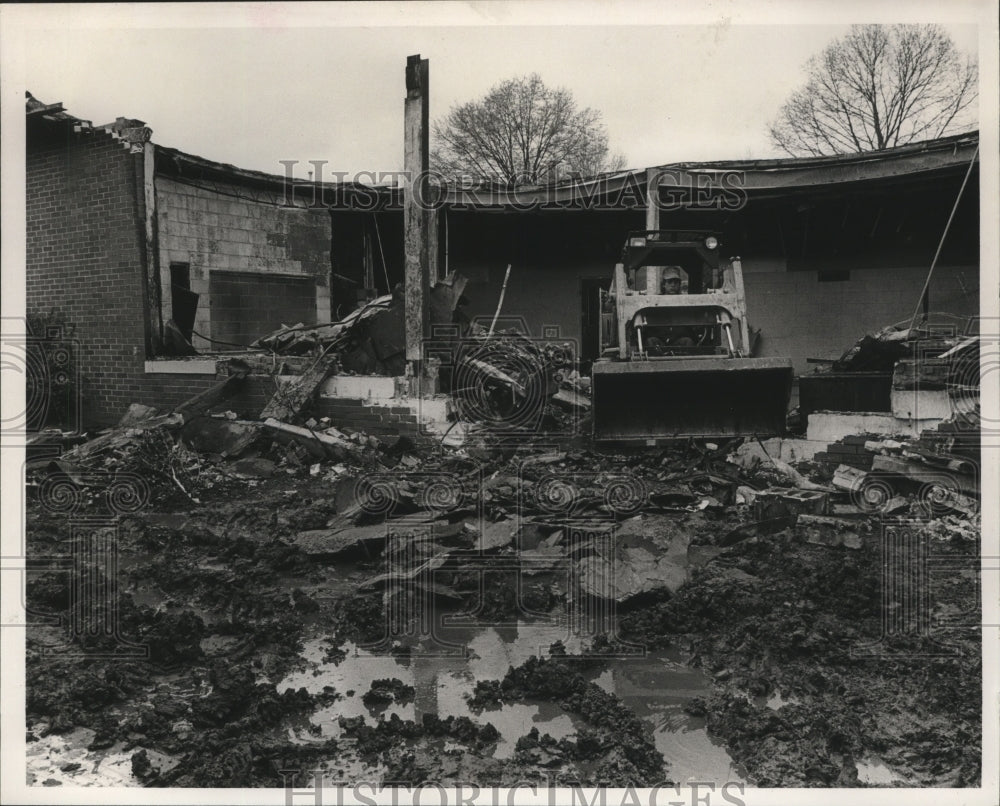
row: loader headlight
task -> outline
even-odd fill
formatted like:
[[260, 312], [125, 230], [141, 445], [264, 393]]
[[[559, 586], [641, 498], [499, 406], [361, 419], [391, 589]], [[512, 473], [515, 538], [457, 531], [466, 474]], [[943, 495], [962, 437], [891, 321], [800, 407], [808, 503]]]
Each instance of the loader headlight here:
[[710, 236], [705, 239], [705, 245], [707, 249], [712, 250], [716, 249], [718, 246], [718, 242], [717, 238], [713, 236]]
[[643, 247], [646, 245], [646, 238], [642, 237], [634, 237], [629, 240], [629, 246], [634, 248]]

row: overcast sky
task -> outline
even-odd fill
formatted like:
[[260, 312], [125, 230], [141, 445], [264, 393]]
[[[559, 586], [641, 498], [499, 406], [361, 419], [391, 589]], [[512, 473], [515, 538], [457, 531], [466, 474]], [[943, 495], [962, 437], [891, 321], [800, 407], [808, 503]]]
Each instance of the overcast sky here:
[[[524, 6], [451, 3], [431, 6], [248, 6], [220, 10], [211, 6], [69, 8], [28, 10], [16, 72], [5, 71], [5, 101], [10, 104], [15, 76], [42, 102], [63, 102], [69, 112], [99, 125], [120, 116], [140, 118], [152, 128], [154, 142], [218, 161], [275, 173], [284, 171], [278, 160], [304, 161], [328, 159], [328, 171], [392, 171], [402, 168], [402, 119], [405, 57], [416, 52], [430, 60], [432, 121], [456, 104], [477, 98], [501, 79], [537, 71], [546, 83], [570, 89], [579, 103], [601, 112], [614, 150], [623, 153], [630, 168], [675, 161], [778, 156], [767, 140], [767, 126], [788, 94], [802, 83], [806, 60], [848, 29], [843, 5], [716, 3], [716, 13], [690, 3], [666, 12], [662, 6], [563, 5], [541, 12]], [[961, 50], [974, 54], [978, 46], [977, 28], [953, 16], [945, 26]], [[894, 6], [874, 0], [859, 8], [891, 13]], [[964, 7], [970, 20], [978, 13], [974, 2]]]

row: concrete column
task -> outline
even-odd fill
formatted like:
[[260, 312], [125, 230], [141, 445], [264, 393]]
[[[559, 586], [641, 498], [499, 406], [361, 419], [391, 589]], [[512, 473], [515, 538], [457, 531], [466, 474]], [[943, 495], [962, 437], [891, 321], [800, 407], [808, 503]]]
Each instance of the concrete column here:
[[659, 170], [650, 167], [646, 172], [647, 188], [646, 225], [646, 230], [659, 230], [659, 207], [658, 202]]
[[406, 358], [408, 362], [419, 362], [422, 357], [422, 342], [428, 330], [428, 297], [432, 270], [436, 273], [437, 238], [436, 233], [436, 214], [426, 209], [427, 191], [427, 173], [429, 165], [429, 62], [418, 55], [408, 56], [406, 68], [406, 96], [404, 108], [404, 169], [410, 179], [403, 198], [405, 266], [404, 275], [404, 299]]
[[146, 351], [146, 357], [152, 357], [158, 351], [162, 340], [163, 312], [156, 200], [155, 183], [155, 145], [148, 140], [143, 143], [140, 159], [143, 171], [144, 241], [145, 263], [144, 267]]

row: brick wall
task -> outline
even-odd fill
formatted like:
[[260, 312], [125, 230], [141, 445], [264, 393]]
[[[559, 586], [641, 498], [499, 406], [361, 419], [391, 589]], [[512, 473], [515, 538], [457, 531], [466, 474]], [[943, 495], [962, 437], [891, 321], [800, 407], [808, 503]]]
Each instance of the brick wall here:
[[[146, 344], [144, 299], [145, 217], [143, 154], [131, 154], [127, 146], [104, 130], [73, 130], [56, 126], [34, 130], [28, 140], [26, 158], [26, 311], [31, 314], [53, 314], [68, 324], [78, 348], [84, 427], [102, 426], [115, 423], [133, 401], [167, 409], [214, 384], [216, 377], [145, 372]], [[208, 287], [211, 271], [249, 271], [306, 278], [315, 283], [315, 317], [329, 318], [330, 221], [327, 211], [285, 208], [247, 201], [157, 177], [157, 197], [164, 321], [170, 317], [170, 261], [190, 264], [192, 290], [203, 294], [196, 329], [212, 334]], [[246, 392], [222, 406], [256, 418], [274, 389], [268, 378], [253, 378]]]
[[142, 154], [130, 154], [127, 146], [103, 130], [74, 133], [69, 128], [36, 133], [28, 140], [26, 158], [26, 309], [29, 314], [56, 313], [68, 322], [79, 345], [79, 371], [83, 381], [84, 423], [104, 423], [116, 420], [133, 399], [129, 387], [142, 371], [145, 357], [144, 300], [144, 200], [142, 194]]
[[[191, 290], [201, 295], [193, 329], [208, 338], [223, 338], [212, 325], [212, 302], [209, 290], [213, 274], [256, 272], [265, 275], [310, 279], [315, 285], [315, 311], [313, 321], [330, 321], [330, 269], [331, 222], [327, 209], [282, 207], [278, 193], [272, 199], [261, 192], [261, 201], [250, 200], [246, 189], [213, 182], [213, 189], [199, 187], [159, 175], [156, 179], [157, 215], [164, 322], [171, 318], [170, 263], [189, 264]], [[211, 343], [195, 335], [191, 341], [198, 350], [212, 350]], [[263, 335], [273, 329], [270, 321], [262, 321], [254, 336]], [[262, 287], [261, 298], [269, 298], [270, 290]]]
[[356, 399], [319, 397], [313, 407], [313, 416], [317, 418], [326, 416], [330, 418], [334, 427], [346, 432], [363, 432], [380, 438], [404, 435], [412, 437], [418, 436], [420, 432], [416, 410], [406, 406], [380, 406], [367, 404], [360, 399]]
[[[208, 389], [225, 376], [157, 373], [149, 373], [141, 375], [130, 387], [132, 396], [129, 402], [138, 402], [166, 411], [182, 403], [195, 395]], [[237, 394], [213, 407], [210, 411], [234, 411], [240, 418], [256, 419], [273, 393], [274, 383], [270, 377], [253, 375], [247, 378]]]

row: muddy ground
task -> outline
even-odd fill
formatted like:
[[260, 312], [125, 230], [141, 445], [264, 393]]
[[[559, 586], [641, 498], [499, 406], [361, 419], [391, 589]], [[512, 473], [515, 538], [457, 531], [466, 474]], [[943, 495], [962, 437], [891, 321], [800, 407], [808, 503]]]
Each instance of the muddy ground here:
[[[329, 556], [305, 553], [293, 537], [337, 521], [360, 468], [339, 479], [281, 466], [270, 479], [232, 481], [201, 492], [199, 505], [168, 489], [143, 510], [114, 518], [117, 572], [96, 554], [72, 562], [75, 534], [66, 514], [30, 501], [28, 515], [27, 733], [30, 783], [222, 787], [303, 785], [317, 768], [343, 780], [497, 784], [525, 781], [646, 786], [708, 774], [759, 786], [977, 786], [980, 780], [981, 688], [977, 525], [960, 531], [923, 518], [913, 528], [928, 535], [932, 562], [921, 572], [883, 555], [878, 518], [859, 516], [860, 549], [809, 544], [795, 526], [734, 530], [753, 521], [752, 509], [731, 497], [735, 484], [765, 484], [733, 466], [690, 499], [661, 493], [655, 528], [690, 542], [685, 582], [673, 593], [654, 587], [620, 604], [605, 633], [573, 642], [544, 626], [585, 597], [552, 572], [517, 573], [518, 551], [500, 541], [486, 552], [486, 572], [469, 573], [460, 548], [440, 565], [437, 588], [370, 584], [387, 568], [379, 546], [361, 544]], [[450, 637], [469, 657], [426, 659], [427, 639], [384, 635], [387, 608], [403, 597], [432, 603], [434, 613], [474, 613]], [[503, 472], [517, 457], [481, 452], [474, 458], [435, 458], [435, 470], [469, 478], [469, 468], [484, 468], [483, 513], [458, 513], [464, 518], [510, 516], [518, 505], [517, 489], [506, 489]], [[690, 456], [598, 457], [582, 449], [546, 466], [546, 472], [571, 476], [600, 468], [623, 468], [654, 484]], [[886, 631], [897, 606], [883, 597], [886, 577], [902, 585], [925, 573], [930, 617], [923, 630]], [[110, 516], [97, 496], [74, 511], [73, 518]], [[723, 762], [706, 774], [684, 756], [707, 757], [714, 751]], [[528, 548], [535, 552], [552, 530], [540, 529]], [[439, 543], [464, 539], [460, 528]]]

